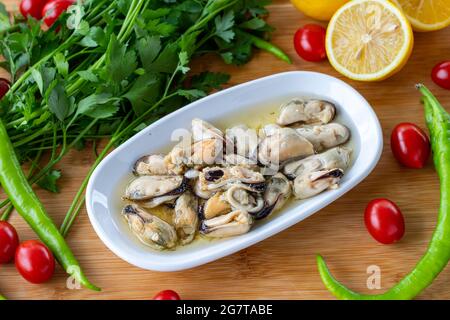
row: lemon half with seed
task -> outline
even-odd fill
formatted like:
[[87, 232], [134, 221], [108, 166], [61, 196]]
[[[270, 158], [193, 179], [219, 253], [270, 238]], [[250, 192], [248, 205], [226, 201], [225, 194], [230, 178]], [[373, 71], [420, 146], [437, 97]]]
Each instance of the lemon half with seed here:
[[413, 46], [413, 35], [411, 26], [404, 14], [393, 4], [386, 0], [353, 0], [339, 9], [332, 18], [327, 29], [326, 42], [327, 55], [332, 66], [339, 72], [349, 78], [361, 81], [377, 81], [385, 79], [399, 71], [407, 62], [411, 54]]
[[450, 0], [394, 0], [395, 3], [401, 8], [416, 31], [432, 31], [441, 29], [450, 25]]

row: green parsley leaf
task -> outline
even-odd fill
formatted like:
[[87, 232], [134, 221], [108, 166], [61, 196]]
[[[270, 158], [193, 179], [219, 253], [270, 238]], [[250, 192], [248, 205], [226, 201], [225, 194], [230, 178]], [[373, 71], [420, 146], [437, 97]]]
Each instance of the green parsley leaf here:
[[80, 45], [84, 46], [85, 47], [91, 47], [91, 48], [100, 46], [103, 47], [107, 45], [105, 38], [106, 38], [105, 31], [101, 28], [97, 26], [96, 26], [89, 28], [89, 31], [85, 37], [80, 41]]
[[159, 97], [160, 97], [162, 84], [161, 79], [157, 74], [152, 73], [148, 73], [139, 77], [134, 84], [128, 91], [128, 92], [123, 96], [129, 100], [137, 117], [143, 113], [156, 102]]
[[42, 75], [43, 85], [43, 93], [45, 94], [53, 81], [54, 81], [56, 74], [56, 69], [48, 67], [43, 66], [40, 71], [41, 77]]
[[146, 28], [151, 34], [156, 35], [160, 35], [166, 37], [167, 37], [173, 34], [176, 30], [176, 26], [173, 25], [165, 22], [161, 22], [157, 19], [155, 20], [151, 20], [147, 22]]
[[37, 183], [37, 185], [44, 189], [54, 193], [58, 193], [59, 189], [57, 185], [57, 181], [60, 179], [61, 175], [61, 171], [59, 170], [51, 170], [40, 179]]
[[198, 2], [194, 0], [185, 0], [184, 2], [180, 3], [177, 7], [179, 10], [190, 13], [200, 13], [202, 10], [203, 9], [201, 4]]
[[229, 74], [221, 73], [207, 72], [203, 72], [199, 74], [192, 77], [191, 82], [191, 87], [201, 90], [205, 92], [209, 92], [214, 89], [221, 89], [222, 85], [228, 82], [230, 78]]
[[221, 56], [225, 63], [228, 64], [232, 64], [233, 62], [233, 54], [230, 52], [224, 52], [226, 53], [222, 53]]
[[100, 123], [98, 129], [98, 135], [110, 135], [114, 133], [120, 124], [121, 120], [122, 119], [118, 119], [114, 121], [109, 121]]
[[206, 96], [206, 94], [204, 91], [197, 89], [187, 89], [189, 90], [184, 89], [180, 89], [176, 91], [178, 95], [182, 96], [191, 101], [193, 101]]
[[159, 53], [161, 49], [161, 41], [159, 36], [149, 36], [139, 39], [137, 44], [137, 48], [141, 62], [145, 70], [150, 70], [151, 65]]
[[147, 9], [143, 14], [143, 18], [148, 21], [148, 20], [152, 20], [161, 18], [167, 16], [171, 11], [171, 9], [170, 8], [166, 8], [160, 7], [162, 8], [152, 9]]
[[234, 14], [231, 10], [227, 12], [222, 16], [217, 16], [215, 19], [215, 29], [216, 27], [215, 35], [223, 39], [224, 41], [229, 42], [234, 38], [235, 34], [232, 28], [234, 25]]
[[100, 119], [109, 117], [113, 115], [117, 112], [118, 108], [118, 102], [116, 98], [113, 98], [111, 94], [107, 93], [103, 93], [99, 94], [93, 94], [81, 100], [78, 105], [77, 110], [77, 114], [83, 114], [92, 118]]
[[57, 69], [59, 74], [62, 75], [65, 79], [68, 75], [69, 65], [64, 56], [62, 53], [57, 53], [53, 58], [55, 63], [56, 69]]
[[98, 77], [90, 70], [81, 70], [83, 71], [78, 71], [77, 74], [83, 79], [90, 82], [97, 83], [98, 81]]
[[149, 71], [155, 72], [172, 73], [177, 68], [178, 64], [178, 44], [175, 42], [166, 45], [159, 55], [149, 68]]
[[98, 46], [97, 42], [90, 37], [89, 36], [85, 36], [80, 42], [80, 46], [81, 45], [84, 47], [89, 47], [93, 48]]
[[33, 67], [32, 72], [31, 70], [33, 78], [36, 83], [41, 94], [42, 96], [44, 93], [44, 84], [42, 76], [40, 72], [34, 68]]
[[263, 16], [267, 15], [268, 11], [265, 7], [271, 4], [273, 0], [247, 0], [245, 5], [247, 6], [248, 11], [253, 17], [258, 16], [258, 15]]
[[118, 84], [132, 74], [137, 67], [136, 53], [130, 49], [127, 50], [126, 45], [122, 45], [117, 39], [115, 35], [112, 35], [110, 41], [106, 57], [106, 65], [105, 69], [106, 73], [106, 77], [114, 83]]
[[189, 56], [191, 56], [194, 52], [196, 45], [195, 46], [198, 36], [200, 35], [200, 31], [195, 31], [197, 32], [191, 32], [187, 34], [184, 34], [180, 39], [180, 47], [181, 51], [185, 51], [188, 55]]
[[47, 101], [50, 111], [59, 119], [57, 120], [63, 121], [69, 114], [71, 108], [71, 104], [69, 98], [68, 98], [63, 85], [61, 82], [56, 80], [56, 85], [52, 89], [48, 97]]
[[187, 74], [185, 73], [189, 72], [190, 68], [188, 67], [189, 59], [187, 52], [183, 51], [179, 53], [179, 64], [178, 68], [183, 74]]
[[241, 65], [247, 62], [251, 58], [252, 52], [252, 39], [244, 33], [238, 33], [235, 40], [231, 43], [226, 42], [221, 39], [217, 38], [217, 41], [216, 41], [223, 52], [221, 55], [226, 63], [231, 64]]
[[263, 19], [256, 17], [252, 19], [244, 22], [239, 25], [241, 28], [254, 30], [258, 30], [265, 27], [267, 25], [265, 21]]
[[89, 23], [86, 21], [84, 20], [83, 19], [77, 27], [76, 30], [76, 34], [82, 35], [85, 36], [89, 33], [90, 29]]

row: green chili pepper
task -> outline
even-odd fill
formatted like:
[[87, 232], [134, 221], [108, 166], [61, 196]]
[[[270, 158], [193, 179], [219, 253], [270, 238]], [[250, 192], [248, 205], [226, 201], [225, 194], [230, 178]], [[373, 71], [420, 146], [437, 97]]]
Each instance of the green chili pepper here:
[[47, 245], [63, 268], [78, 281], [87, 288], [98, 291], [101, 290], [90, 283], [82, 271], [76, 259], [56, 226], [47, 214], [42, 204], [36, 195], [25, 177], [5, 128], [2, 120], [0, 118], [0, 183], [17, 211], [27, 222], [43, 242]]
[[412, 271], [402, 279], [399, 283], [383, 294], [375, 295], [364, 295], [353, 292], [338, 282], [331, 274], [322, 257], [318, 255], [317, 260], [319, 270], [322, 280], [329, 291], [339, 298], [344, 299], [412, 299], [431, 284], [438, 275], [446, 266], [450, 258], [450, 116], [433, 95], [425, 86], [419, 84], [417, 87], [423, 95], [426, 121], [430, 134], [435, 166], [440, 179], [440, 205], [438, 221], [427, 251]]
[[6, 300], [6, 298], [4, 296], [0, 295], [0, 300]]
[[273, 44], [260, 38], [249, 33], [245, 32], [241, 30], [237, 30], [238, 33], [244, 34], [250, 39], [251, 39], [253, 45], [258, 48], [262, 50], [266, 51], [270, 53], [281, 60], [286, 62], [290, 64], [292, 64], [292, 62], [288, 55], [281, 49]]

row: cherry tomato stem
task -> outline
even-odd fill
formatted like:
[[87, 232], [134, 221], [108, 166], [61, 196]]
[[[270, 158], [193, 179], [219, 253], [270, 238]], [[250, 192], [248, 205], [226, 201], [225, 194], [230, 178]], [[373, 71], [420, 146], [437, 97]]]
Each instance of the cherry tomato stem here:
[[387, 199], [379, 198], [381, 199], [374, 199], [367, 205], [364, 216], [365, 224], [368, 231], [373, 237], [377, 241], [384, 244], [390, 244], [399, 240], [403, 237], [405, 229], [404, 219], [400, 209], [395, 203]]
[[294, 46], [297, 53], [300, 57], [307, 61], [316, 62], [326, 59], [326, 50], [325, 45], [326, 29], [320, 25], [314, 24], [307, 24], [296, 32], [294, 36]]

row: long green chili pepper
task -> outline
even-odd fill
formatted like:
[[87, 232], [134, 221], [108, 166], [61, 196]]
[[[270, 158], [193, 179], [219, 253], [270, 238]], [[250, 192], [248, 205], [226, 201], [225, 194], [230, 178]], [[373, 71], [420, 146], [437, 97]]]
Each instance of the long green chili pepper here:
[[438, 275], [446, 266], [450, 259], [450, 116], [433, 95], [424, 85], [420, 84], [417, 87], [423, 95], [422, 99], [424, 103], [426, 121], [430, 134], [435, 166], [440, 179], [440, 205], [438, 221], [427, 251], [412, 271], [402, 279], [399, 283], [383, 294], [375, 295], [365, 295], [359, 294], [350, 290], [338, 282], [331, 274], [325, 262], [321, 256], [316, 257], [321, 278], [328, 290], [337, 297], [343, 299], [384, 299], [388, 300], [401, 299], [412, 299], [431, 284]]
[[249, 33], [245, 32], [241, 30], [237, 30], [237, 32], [244, 34], [249, 37], [252, 41], [252, 44], [256, 47], [262, 50], [266, 51], [270, 53], [281, 60], [286, 62], [290, 64], [292, 64], [292, 62], [288, 55], [281, 49], [273, 44], [260, 38]]
[[89, 282], [89, 281], [83, 273], [79, 264], [57, 228], [46, 212], [42, 204], [30, 186], [22, 170], [2, 120], [0, 118], [0, 183], [17, 211], [27, 222], [40, 238], [49, 248], [53, 253], [58, 261], [65, 270], [84, 286], [93, 290], [99, 291], [100, 289]]

